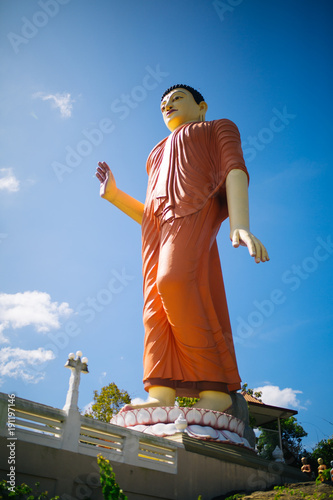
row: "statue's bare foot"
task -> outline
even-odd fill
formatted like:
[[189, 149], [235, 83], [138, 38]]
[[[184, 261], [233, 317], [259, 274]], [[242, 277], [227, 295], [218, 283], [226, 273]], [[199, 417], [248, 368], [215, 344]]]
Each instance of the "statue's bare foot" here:
[[118, 413], [120, 414], [121, 413], [125, 411], [132, 410], [133, 408], [131, 404], [125, 404], [120, 410]]
[[137, 409], [152, 407], [167, 406], [174, 406], [175, 402], [175, 390], [168, 387], [154, 386], [149, 389], [149, 398], [145, 401], [138, 403], [133, 403], [127, 404], [121, 409], [119, 413], [130, 410]]
[[119, 413], [130, 410], [137, 409], [152, 407], [165, 406], [162, 402], [156, 399], [152, 398], [148, 398], [148, 400], [141, 403], [133, 403], [127, 404], [121, 409]]
[[200, 400], [192, 407], [224, 412], [233, 404], [231, 398], [229, 394], [216, 391], [203, 391], [199, 394]]

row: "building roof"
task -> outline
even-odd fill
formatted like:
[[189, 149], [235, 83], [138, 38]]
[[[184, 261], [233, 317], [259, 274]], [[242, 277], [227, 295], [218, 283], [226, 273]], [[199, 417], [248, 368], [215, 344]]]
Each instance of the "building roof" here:
[[250, 415], [254, 418], [257, 426], [260, 427], [273, 422], [277, 421], [277, 419], [286, 419], [297, 414], [297, 410], [288, 409], [270, 405], [265, 404], [257, 398], [249, 394], [244, 391], [240, 392], [248, 403]]
[[263, 405], [264, 403], [259, 399], [252, 395], [251, 395], [244, 391], [241, 392], [241, 393], [247, 402], [252, 403], [258, 403]]

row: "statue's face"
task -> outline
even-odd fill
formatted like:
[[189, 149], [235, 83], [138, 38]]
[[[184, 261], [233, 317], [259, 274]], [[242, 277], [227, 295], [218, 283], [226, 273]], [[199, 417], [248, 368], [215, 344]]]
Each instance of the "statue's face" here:
[[172, 131], [181, 125], [189, 122], [204, 121], [205, 114], [207, 109], [207, 104], [203, 101], [199, 104], [196, 103], [191, 93], [185, 89], [180, 88], [172, 91], [164, 97], [161, 103], [161, 110], [165, 124]]

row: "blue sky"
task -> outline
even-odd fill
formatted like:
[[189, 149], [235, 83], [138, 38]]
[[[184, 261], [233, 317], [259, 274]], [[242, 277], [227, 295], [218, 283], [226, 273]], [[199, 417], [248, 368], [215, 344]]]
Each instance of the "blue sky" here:
[[298, 419], [310, 436], [303, 441], [309, 449], [322, 439], [332, 436], [332, 402], [330, 386], [332, 371], [332, 273], [333, 269], [331, 103], [332, 6], [330, 1], [286, 0], [263, 2], [258, 0], [192, 1], [35, 0], [3, 0], [0, 4], [1, 110], [0, 139], [0, 326], [1, 340], [0, 365], [1, 391], [60, 408], [65, 404], [69, 373], [64, 367], [68, 353], [80, 349], [89, 360], [90, 373], [81, 379], [79, 404], [82, 409], [92, 400], [93, 391], [113, 381], [133, 397], [145, 398], [142, 383], [142, 353], [143, 345], [141, 252], [140, 227], [99, 197], [99, 182], [93, 177], [98, 160], [109, 162], [120, 188], [144, 202], [147, 180], [145, 161], [152, 147], [168, 134], [159, 112], [160, 94], [173, 83], [185, 83], [200, 89], [209, 106], [206, 119], [230, 118], [237, 124], [241, 132], [244, 154], [250, 174], [250, 205], [251, 229], [268, 247], [271, 261], [257, 266], [244, 248], [232, 249], [227, 222], [221, 229], [218, 240], [240, 373], [251, 388], [262, 388], [265, 402], [299, 410]]

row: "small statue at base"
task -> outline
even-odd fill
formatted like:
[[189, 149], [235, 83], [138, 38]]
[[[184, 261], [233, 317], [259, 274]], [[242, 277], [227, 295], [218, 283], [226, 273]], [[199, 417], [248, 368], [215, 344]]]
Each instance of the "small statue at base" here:
[[306, 457], [302, 457], [301, 460], [302, 465], [301, 467], [301, 471], [309, 476], [310, 479], [312, 475], [311, 467], [310, 464], [307, 463], [307, 459]]
[[320, 476], [321, 475], [323, 471], [327, 469], [326, 465], [324, 463], [322, 458], [318, 458], [318, 465], [319, 463], [318, 470], [318, 476]]

